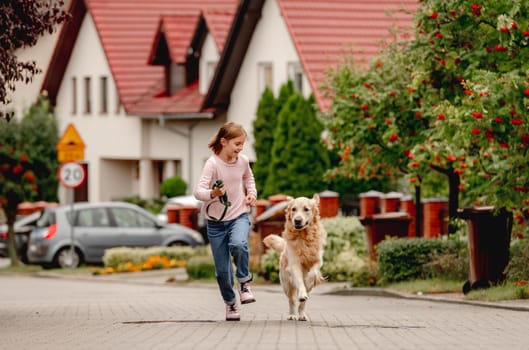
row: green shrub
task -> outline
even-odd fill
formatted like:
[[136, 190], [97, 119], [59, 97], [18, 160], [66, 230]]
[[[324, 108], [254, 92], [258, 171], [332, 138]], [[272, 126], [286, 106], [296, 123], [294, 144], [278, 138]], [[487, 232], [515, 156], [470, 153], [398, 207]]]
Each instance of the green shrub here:
[[529, 281], [529, 239], [525, 238], [526, 239], [517, 240], [512, 243], [510, 250], [510, 259], [505, 271], [506, 273], [507, 280], [511, 282], [518, 282], [522, 280]]
[[279, 254], [272, 249], [268, 249], [261, 257], [261, 268], [260, 275], [262, 275], [264, 279], [269, 281], [275, 283], [279, 282]]
[[439, 238], [435, 239], [413, 238], [407, 238], [403, 239], [393, 239], [385, 240], [378, 244], [377, 250], [378, 258], [378, 266], [382, 283], [395, 282], [416, 279], [422, 279], [434, 277], [444, 277], [449, 278], [451, 277], [464, 278], [468, 276], [464, 272], [466, 268], [467, 264], [465, 260], [466, 250], [463, 242], [456, 239], [451, 239]]
[[379, 278], [378, 265], [374, 262], [367, 260], [363, 266], [354, 273], [351, 279], [352, 285], [355, 287], [371, 287], [377, 285]]
[[214, 262], [212, 256], [195, 256], [190, 258], [186, 266], [186, 270], [189, 280], [214, 280], [216, 279]]
[[327, 279], [329, 281], [337, 282], [350, 281], [357, 272], [363, 268], [366, 260], [359, 258], [354, 248], [350, 248], [347, 243], [340, 252], [329, 261], [324, 262], [322, 269], [322, 273]]
[[186, 194], [187, 185], [183, 179], [179, 176], [175, 176], [167, 179], [163, 181], [160, 185], [160, 195], [167, 198], [179, 196]]
[[186, 246], [177, 246], [173, 247], [156, 247], [142, 248], [120, 247], [112, 248], [105, 251], [103, 258], [104, 267], [110, 267], [115, 268], [128, 262], [130, 262], [136, 265], [144, 262], [151, 256], [160, 256], [178, 260], [188, 261], [193, 256], [206, 254], [205, 247], [200, 247], [194, 248]]
[[327, 243], [324, 252], [324, 261], [326, 262], [330, 261], [346, 248], [354, 249], [357, 255], [363, 258], [367, 256], [367, 250], [365, 228], [360, 222], [357, 217], [352, 216], [348, 217], [343, 217], [325, 218], [321, 220], [327, 232]]

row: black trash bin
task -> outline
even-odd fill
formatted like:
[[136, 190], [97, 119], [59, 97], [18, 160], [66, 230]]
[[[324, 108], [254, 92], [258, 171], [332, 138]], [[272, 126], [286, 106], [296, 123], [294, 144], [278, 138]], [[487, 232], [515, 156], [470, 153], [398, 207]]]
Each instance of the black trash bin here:
[[512, 212], [508, 211], [504, 208], [497, 210], [493, 207], [477, 207], [473, 208], [467, 208], [458, 210], [458, 215], [466, 221], [467, 225], [468, 245], [469, 267], [469, 280], [463, 285], [463, 293], [465, 294], [474, 289], [486, 288], [505, 279], [504, 271], [509, 261], [509, 251], [513, 220]]
[[376, 245], [387, 237], [408, 237], [408, 228], [411, 218], [407, 212], [390, 212], [388, 213], [376, 214], [359, 218], [360, 222], [364, 225], [366, 229], [367, 247], [370, 259], [373, 261], [377, 261]]

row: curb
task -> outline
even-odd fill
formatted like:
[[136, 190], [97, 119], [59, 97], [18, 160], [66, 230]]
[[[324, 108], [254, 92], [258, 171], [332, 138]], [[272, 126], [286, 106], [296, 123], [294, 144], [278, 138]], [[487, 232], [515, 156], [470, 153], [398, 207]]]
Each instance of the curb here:
[[324, 294], [336, 295], [365, 296], [400, 298], [410, 300], [414, 300], [434, 302], [458, 304], [492, 308], [505, 309], [515, 311], [529, 312], [529, 300], [517, 300], [493, 302], [488, 302], [468, 300], [450, 298], [443, 294], [425, 295], [418, 295], [399, 292], [390, 289], [374, 288], [360, 288], [346, 287], [332, 290]]

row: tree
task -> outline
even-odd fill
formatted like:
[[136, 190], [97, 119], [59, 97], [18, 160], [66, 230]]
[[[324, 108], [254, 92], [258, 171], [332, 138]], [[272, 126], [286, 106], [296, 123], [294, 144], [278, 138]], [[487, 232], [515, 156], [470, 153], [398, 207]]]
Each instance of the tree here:
[[[37, 0], [3, 0], [0, 4], [0, 73], [0, 104], [6, 104], [10, 102], [9, 94], [15, 90], [17, 82], [30, 83], [34, 75], [41, 72], [35, 61], [21, 62], [16, 55], [16, 50], [35, 45], [38, 39], [46, 33], [52, 33], [56, 26], [64, 21], [68, 15], [62, 8], [64, 4], [62, 0], [41, 1]], [[0, 111], [0, 119], [10, 119], [13, 114]]]
[[0, 119], [0, 206], [4, 211], [6, 215], [8, 227], [8, 250], [12, 265], [16, 266], [20, 264], [15, 250], [14, 231], [13, 226], [16, 219], [18, 204], [26, 200], [35, 198], [38, 191], [35, 174], [32, 169], [32, 161], [25, 152], [21, 138], [20, 125], [15, 119], [10, 122], [4, 119]]
[[8, 227], [8, 248], [11, 264], [15, 266], [19, 264], [14, 245], [14, 232], [13, 225], [16, 219], [19, 204], [25, 201], [38, 200], [56, 201], [58, 184], [57, 175], [58, 165], [56, 147], [58, 140], [58, 126], [49, 101], [45, 96], [40, 96], [38, 102], [32, 106], [21, 122], [14, 120], [8, 121], [0, 118], [0, 207], [5, 211]]
[[468, 204], [485, 204], [517, 211], [529, 208], [529, 174], [527, 166], [529, 159], [529, 63], [526, 58], [529, 53], [529, 3], [521, 1], [482, 1], [478, 4], [472, 1], [449, 1], [431, 0], [423, 3], [416, 16], [418, 30], [410, 48], [415, 64], [416, 83], [429, 86], [423, 93], [424, 114], [429, 116], [433, 127], [427, 132], [428, 142], [422, 147], [416, 147], [417, 161], [428, 164], [435, 169], [442, 169], [448, 174], [451, 181], [451, 192], [461, 191]]
[[266, 88], [263, 93], [259, 102], [256, 115], [256, 118], [253, 123], [253, 129], [255, 141], [254, 144], [254, 149], [257, 159], [253, 167], [254, 174], [257, 190], [260, 195], [263, 192], [268, 174], [272, 148], [274, 140], [274, 132], [277, 122], [276, 101], [272, 91], [268, 88]]
[[57, 154], [56, 146], [59, 140], [59, 131], [57, 121], [51, 103], [44, 93], [38, 97], [36, 104], [32, 105], [20, 123], [21, 138], [25, 152], [32, 161], [32, 170], [39, 176], [36, 180], [37, 190], [37, 199], [52, 202], [58, 201], [57, 191], [58, 185], [58, 178], [57, 173], [59, 165]]
[[[356, 69], [353, 61], [346, 61], [335, 71], [330, 74], [331, 86], [335, 96], [331, 110], [323, 116], [329, 133], [328, 142], [331, 148], [337, 150], [341, 160], [334, 168], [327, 172], [327, 177], [331, 179], [344, 177], [358, 181], [368, 181], [389, 179], [394, 182], [411, 172], [407, 165], [414, 158], [411, 149], [417, 144], [422, 144], [426, 138], [423, 133], [429, 126], [428, 120], [424, 119], [420, 111], [422, 103], [418, 90], [410, 88], [412, 81], [410, 72], [413, 67], [406, 54], [398, 43], [387, 46], [380, 57], [374, 59], [368, 69]], [[416, 178], [413, 184], [415, 188], [416, 202], [420, 202], [420, 178]], [[420, 217], [420, 206], [417, 206], [417, 217]]]
[[272, 149], [269, 173], [265, 186], [265, 194], [285, 193], [294, 196], [309, 196], [326, 188], [322, 176], [329, 164], [328, 155], [321, 138], [323, 127], [322, 123], [317, 119], [311, 100], [307, 101], [298, 93], [294, 93], [287, 100], [278, 116], [278, 122], [274, 134], [274, 143]]

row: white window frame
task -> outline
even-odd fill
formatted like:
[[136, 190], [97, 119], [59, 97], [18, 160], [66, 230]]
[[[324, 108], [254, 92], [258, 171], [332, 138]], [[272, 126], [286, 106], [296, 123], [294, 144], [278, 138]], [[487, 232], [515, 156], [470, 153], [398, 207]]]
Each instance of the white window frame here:
[[269, 62], [259, 62], [258, 65], [258, 91], [260, 95], [262, 94], [267, 87], [273, 91], [274, 74], [273, 67], [273, 63]]

